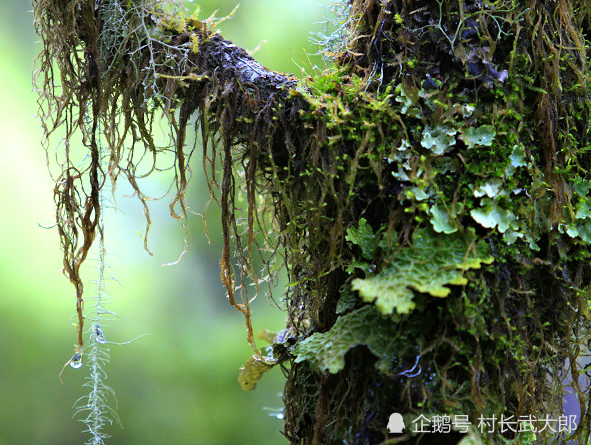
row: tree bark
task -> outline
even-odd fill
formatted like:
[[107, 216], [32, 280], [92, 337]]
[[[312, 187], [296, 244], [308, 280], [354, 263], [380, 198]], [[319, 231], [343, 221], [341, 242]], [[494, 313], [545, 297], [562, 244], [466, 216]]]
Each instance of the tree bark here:
[[[336, 67], [303, 82], [266, 69], [236, 45], [213, 33], [206, 22], [153, 19], [139, 9], [140, 22], [165, 34], [156, 40], [151, 32], [121, 56], [101, 54], [110, 2], [80, 9], [93, 18], [71, 23], [87, 57], [69, 64], [79, 71], [76, 107], [94, 100], [95, 120], [112, 117], [109, 110], [118, 103], [133, 138], [153, 148], [145, 99], [158, 91], [153, 107], [169, 112], [177, 158], [178, 198], [184, 213], [185, 171], [190, 157], [184, 144], [186, 127], [194, 111], [199, 113], [212, 190], [219, 190], [225, 244], [220, 265], [231, 303], [244, 313], [253, 345], [248, 296], [238, 297], [255, 278], [253, 254], [262, 236], [256, 225], [272, 207], [279, 240], [270, 250], [283, 256], [292, 285], [285, 298], [289, 321], [285, 331], [276, 337], [269, 357], [256, 352], [249, 378], [278, 363], [286, 371], [284, 434], [292, 444], [481, 443], [566, 443], [567, 432], [545, 429], [536, 433], [496, 425], [482, 429], [483, 419], [562, 417], [563, 388], [568, 375], [581, 405], [576, 440], [587, 443], [591, 416], [586, 383], [579, 379], [579, 364], [589, 330], [591, 207], [588, 154], [590, 106], [586, 49], [590, 10], [584, 1], [399, 0], [395, 1], [353, 0], [341, 24], [341, 44], [332, 49]], [[242, 231], [235, 202], [237, 176], [243, 176], [248, 206]], [[389, 434], [387, 426], [392, 413], [400, 413], [407, 427], [402, 434]], [[222, 182], [215, 179], [216, 152], [223, 158]], [[431, 429], [420, 433], [414, 420], [423, 415]], [[62, 47], [50, 53], [67, 68]], [[221, 146], [210, 154], [207, 147], [211, 137]], [[266, 207], [260, 207], [259, 193], [266, 195]], [[146, 83], [145, 66], [155, 73]], [[120, 167], [115, 154], [111, 175]], [[472, 426], [457, 427], [461, 418]]]

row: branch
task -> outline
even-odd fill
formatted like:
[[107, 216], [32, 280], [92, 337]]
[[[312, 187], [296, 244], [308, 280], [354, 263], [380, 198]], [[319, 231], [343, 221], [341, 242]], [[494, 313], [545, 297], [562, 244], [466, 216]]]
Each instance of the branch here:
[[[148, 202], [151, 198], [140, 190], [140, 180], [159, 169], [157, 161], [163, 152], [174, 152], [174, 196], [170, 204], [171, 215], [180, 221], [185, 229], [188, 206], [185, 200], [191, 172], [190, 161], [195, 147], [185, 147], [186, 129], [193, 113], [198, 110], [197, 121], [201, 124], [205, 166], [211, 195], [221, 205], [224, 246], [221, 262], [221, 274], [230, 302], [245, 315], [251, 345], [255, 348], [245, 281], [254, 282], [258, 293], [258, 282], [253, 263], [256, 218], [264, 212], [256, 201], [260, 172], [271, 173], [275, 179], [286, 173], [293, 154], [303, 156], [308, 145], [298, 112], [307, 105], [301, 95], [290, 94], [297, 86], [296, 79], [265, 68], [245, 51], [212, 31], [213, 20], [200, 21], [181, 13], [169, 14], [162, 11], [158, 1], [121, 2], [113, 0], [33, 0], [36, 30], [43, 40], [43, 49], [38, 59], [39, 70], [36, 79], [40, 93], [40, 115], [45, 132], [45, 143], [61, 172], [56, 179], [57, 184], [68, 184], [67, 194], [56, 186], [57, 223], [64, 252], [65, 273], [76, 286], [78, 316], [83, 320], [82, 280], [78, 269], [86, 258], [97, 230], [87, 214], [100, 215], [100, 205], [95, 198], [109, 175], [114, 185], [121, 174], [126, 178], [143, 204], [146, 217], [145, 246], [150, 225]], [[71, 165], [77, 165], [77, 156], [69, 151], [71, 139], [78, 146], [78, 138], [89, 154], [96, 154], [98, 146], [106, 148], [105, 170], [98, 161], [73, 173]], [[235, 203], [235, 161], [241, 164], [247, 201], [246, 228], [240, 228]], [[154, 141], [153, 134], [163, 117], [168, 119], [171, 140], [160, 145]], [[53, 148], [48, 139], [59, 127], [67, 130], [62, 142]], [[221, 182], [217, 180], [220, 157], [223, 165]], [[210, 138], [220, 142], [209, 154]], [[240, 264], [239, 272], [234, 271], [232, 264]], [[80, 335], [78, 349], [83, 347]]]
[[201, 47], [196, 59], [196, 66], [203, 66], [206, 71], [227, 80], [233, 79], [245, 86], [250, 84], [259, 91], [261, 100], [279, 94], [285, 98], [289, 89], [297, 86], [297, 79], [268, 69], [259, 63], [243, 49], [216, 34], [210, 37]]
[[[271, 135], [282, 140], [280, 133], [298, 126], [299, 110], [307, 107], [301, 95], [292, 95], [293, 91], [298, 87], [297, 79], [268, 69], [259, 63], [243, 49], [216, 34], [200, 35], [202, 42], [199, 46], [199, 51], [190, 55], [190, 61], [187, 88], [180, 92], [178, 98], [187, 102], [181, 113], [181, 120], [198, 108], [202, 111], [201, 119], [209, 119], [209, 124], [214, 123], [213, 132], [223, 132], [231, 145], [257, 142], [262, 149]], [[178, 37], [179, 42], [189, 42], [191, 37], [188, 33]], [[277, 145], [274, 156], [280, 155], [281, 147]]]

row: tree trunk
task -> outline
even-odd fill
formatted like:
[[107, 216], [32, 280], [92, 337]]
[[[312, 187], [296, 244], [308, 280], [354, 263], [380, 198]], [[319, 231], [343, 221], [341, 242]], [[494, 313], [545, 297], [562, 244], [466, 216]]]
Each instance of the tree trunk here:
[[[50, 92], [53, 76], [44, 77], [49, 109], [80, 109], [92, 115], [91, 123], [58, 115], [47, 130], [63, 122], [78, 127], [87, 135], [106, 138], [112, 154], [108, 172], [114, 180], [123, 172], [136, 189], [134, 162], [124, 167], [121, 141], [132, 139], [132, 152], [142, 142], [155, 157], [159, 151], [149, 135], [156, 110], [165, 110], [171, 124], [177, 171], [177, 193], [170, 210], [182, 220], [185, 214], [186, 173], [191, 150], [184, 146], [186, 124], [197, 110], [204, 140], [204, 157], [212, 192], [221, 205], [225, 244], [221, 262], [222, 276], [231, 303], [244, 313], [255, 354], [240, 377], [244, 388], [251, 389], [264, 371], [277, 364], [286, 370], [285, 435], [292, 444], [469, 443], [566, 443], [567, 428], [541, 418], [563, 420], [564, 382], [572, 382], [581, 409], [575, 438], [582, 444], [588, 442], [591, 407], [579, 364], [589, 335], [591, 211], [589, 168], [589, 73], [585, 41], [591, 9], [584, 1], [522, 0], [414, 0], [341, 2], [346, 11], [330, 47], [335, 66], [303, 83], [263, 68], [242, 50], [212, 32], [210, 22], [162, 13], [150, 14], [147, 4], [115, 8], [116, 1], [79, 2], [75, 20], [61, 1], [36, 0], [37, 23], [46, 43], [42, 69], [57, 59], [65, 86], [73, 94], [57, 97]], [[285, 298], [289, 322], [266, 357], [255, 347], [246, 292], [249, 282], [259, 283], [255, 271], [257, 245], [268, 268], [277, 257], [285, 263], [292, 285]], [[69, 273], [78, 284], [77, 266], [85, 258], [88, 243], [72, 243], [71, 231], [94, 232], [89, 218], [77, 217], [95, 206], [90, 195], [58, 215]], [[265, 216], [271, 208], [279, 240], [264, 235]], [[237, 187], [244, 187], [247, 203], [242, 227], [236, 199]], [[406, 427], [403, 432], [388, 434], [393, 412], [401, 414]], [[56, 190], [59, 203], [71, 203], [72, 194]], [[218, 182], [215, 169], [218, 152], [224, 167]], [[80, 180], [66, 168], [64, 185]], [[85, 138], [88, 149], [97, 150], [92, 136]], [[221, 148], [207, 148], [211, 137]], [[48, 30], [62, 26], [57, 38]], [[84, 58], [70, 48], [84, 48]]]

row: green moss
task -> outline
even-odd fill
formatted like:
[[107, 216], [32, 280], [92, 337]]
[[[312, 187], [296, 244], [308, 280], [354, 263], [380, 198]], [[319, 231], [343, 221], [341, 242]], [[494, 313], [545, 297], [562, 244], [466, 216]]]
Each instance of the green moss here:
[[[48, 108], [66, 110], [56, 122], [46, 122], [46, 128], [81, 126], [90, 154], [96, 153], [100, 130], [112, 122], [124, 122], [125, 131], [107, 146], [124, 147], [130, 135], [133, 143], [125, 155], [114, 150], [112, 160], [151, 159], [163, 151], [176, 153], [177, 191], [170, 208], [181, 207], [179, 220], [185, 217], [189, 151], [184, 146], [186, 127], [194, 110], [199, 111], [206, 148], [213, 137], [222, 147], [204, 151], [212, 196], [221, 203], [223, 236], [222, 277], [232, 304], [244, 314], [254, 351], [248, 292], [262, 268], [273, 274], [275, 258], [285, 262], [291, 286], [283, 299], [289, 315], [282, 360], [294, 355], [285, 397], [290, 400], [286, 435], [296, 443], [382, 442], [384, 419], [373, 420], [370, 414], [426, 408], [431, 412], [502, 413], [504, 409], [531, 410], [553, 405], [561, 396], [561, 382], [547, 380], [548, 370], [559, 371], [567, 356], [574, 367], [581, 340], [571, 332], [583, 332], [588, 323], [591, 226], [589, 123], [591, 111], [585, 42], [578, 30], [588, 25], [590, 9], [581, 2], [534, 1], [528, 8], [512, 0], [498, 0], [481, 7], [479, 2], [364, 2], [348, 1], [341, 28], [350, 32], [334, 55], [336, 65], [297, 85], [292, 80], [271, 93], [236, 82], [234, 70], [214, 65], [220, 54], [208, 54], [209, 29], [181, 15], [157, 13], [154, 19], [132, 3], [118, 13], [101, 10], [103, 27], [94, 29], [97, 14], [89, 2], [83, 19], [75, 21], [61, 9], [48, 7], [40, 26], [48, 37], [43, 64], [49, 98], [53, 57], [62, 63], [64, 85], [76, 85], [73, 96], [54, 97]], [[95, 161], [82, 183], [74, 172], [66, 171], [56, 190], [60, 232], [71, 279], [77, 285], [77, 264], [83, 260], [95, 230], [85, 212], [100, 212], [91, 193], [72, 200], [88, 183], [96, 193], [104, 175]], [[157, 148], [150, 131], [163, 110], [170, 121], [172, 145]], [[270, 365], [256, 355], [242, 376], [248, 390]], [[79, 53], [99, 56], [104, 71], [90, 83], [76, 74], [90, 72]], [[96, 31], [99, 40], [84, 48], [59, 46], [75, 34], [81, 43]], [[133, 163], [109, 171], [115, 176], [124, 170], [142, 202]], [[399, 371], [410, 357], [422, 370], [410, 380]], [[467, 436], [462, 441], [501, 443], [507, 438]], [[59, 39], [51, 36], [54, 22], [71, 26]], [[148, 34], [128, 35], [146, 23], [154, 24]], [[90, 125], [71, 116], [94, 116]], [[126, 62], [137, 53], [144, 58], [134, 64]], [[274, 227], [268, 231], [267, 216], [273, 214]], [[366, 358], [377, 360], [378, 373]], [[223, 169], [218, 180], [220, 155]], [[261, 262], [254, 260], [259, 247]]]

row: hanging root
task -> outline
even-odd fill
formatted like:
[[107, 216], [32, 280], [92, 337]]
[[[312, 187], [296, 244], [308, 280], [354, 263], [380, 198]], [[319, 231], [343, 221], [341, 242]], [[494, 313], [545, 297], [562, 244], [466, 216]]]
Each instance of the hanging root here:
[[[199, 20], [196, 12], [189, 17], [177, 2], [99, 0], [34, 0], [35, 26], [44, 43], [35, 77], [39, 95], [39, 113], [44, 130], [44, 143], [50, 170], [54, 170], [57, 225], [64, 255], [64, 272], [75, 287], [78, 337], [75, 353], [82, 356], [84, 324], [84, 286], [80, 271], [97, 236], [102, 236], [99, 224], [102, 211], [99, 196], [107, 181], [111, 181], [113, 190], [121, 177], [126, 178], [143, 207], [146, 219], [144, 246], [148, 250], [148, 234], [151, 224], [148, 201], [152, 199], [141, 190], [141, 180], [153, 174], [172, 169], [174, 173], [169, 213], [182, 224], [185, 234], [185, 254], [188, 243], [186, 219], [189, 208], [186, 197], [191, 174], [190, 164], [195, 148], [185, 146], [186, 128], [196, 110], [202, 130], [205, 166], [211, 197], [221, 205], [224, 247], [220, 263], [222, 280], [231, 304], [244, 314], [249, 341], [258, 356], [252, 328], [249, 287], [253, 286], [256, 295], [263, 277], [273, 276], [278, 272], [273, 265], [280, 248], [278, 241], [258, 228], [269, 224], [275, 203], [261, 199], [261, 168], [273, 176], [293, 153], [293, 141], [284, 151], [281, 133], [301, 107], [302, 100], [298, 98], [290, 108], [282, 108], [296, 84], [295, 80], [264, 68], [244, 51], [219, 36], [212, 28], [223, 19]], [[170, 129], [166, 142], [158, 144], [154, 137], [156, 126], [164, 118]], [[245, 225], [237, 212], [237, 198], [244, 190], [246, 197]], [[100, 163], [99, 147], [104, 147], [106, 162]], [[210, 149], [215, 142], [221, 142], [222, 150]], [[172, 165], [164, 165], [170, 154], [174, 160]], [[49, 141], [54, 139], [60, 140], [56, 146]], [[217, 170], [221, 157], [222, 173]]]

